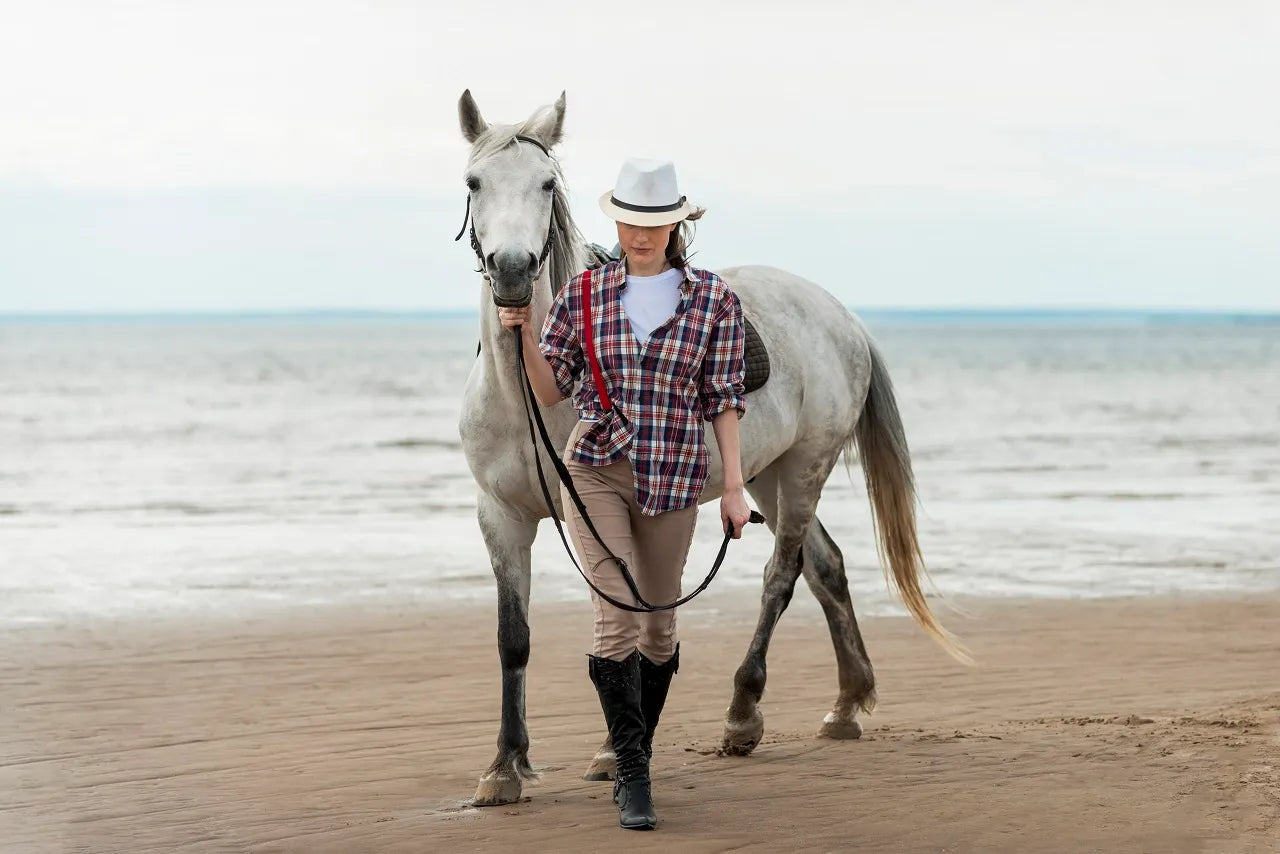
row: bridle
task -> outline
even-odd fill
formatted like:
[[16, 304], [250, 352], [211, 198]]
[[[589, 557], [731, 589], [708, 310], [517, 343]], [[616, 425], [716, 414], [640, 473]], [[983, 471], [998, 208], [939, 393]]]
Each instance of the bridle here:
[[[489, 287], [495, 304], [504, 307], [523, 307], [523, 304], [517, 304], [500, 298], [497, 294], [488, 271], [484, 253], [476, 232], [473, 219], [470, 214], [471, 196], [470, 191], [467, 196], [463, 225], [455, 238], [455, 242], [459, 241], [470, 225], [470, 244], [477, 257], [478, 267], [477, 272], [481, 274]], [[538, 260], [538, 266], [534, 278], [540, 275], [551, 252], [556, 223], [555, 206], [553, 200], [546, 239]], [[534, 138], [517, 134], [512, 141], [529, 143], [539, 148], [550, 160], [552, 156], [546, 145]]]

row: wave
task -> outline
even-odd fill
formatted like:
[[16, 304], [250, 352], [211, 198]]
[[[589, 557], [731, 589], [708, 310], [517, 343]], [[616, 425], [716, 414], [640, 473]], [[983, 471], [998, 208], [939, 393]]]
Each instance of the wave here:
[[385, 449], [401, 449], [432, 448], [448, 450], [460, 450], [462, 446], [460, 440], [414, 437], [376, 442], [375, 447]]

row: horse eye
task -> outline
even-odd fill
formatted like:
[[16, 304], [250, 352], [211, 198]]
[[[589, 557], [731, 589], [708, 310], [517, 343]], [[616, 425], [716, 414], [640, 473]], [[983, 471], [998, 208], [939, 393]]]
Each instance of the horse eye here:
[[466, 185], [471, 192], [477, 192], [480, 188], [480, 181], [474, 177], [468, 177], [466, 180]]
[[554, 179], [549, 179], [544, 183], [543, 188], [544, 192], [548, 192], [549, 193], [554, 191], [556, 184]]

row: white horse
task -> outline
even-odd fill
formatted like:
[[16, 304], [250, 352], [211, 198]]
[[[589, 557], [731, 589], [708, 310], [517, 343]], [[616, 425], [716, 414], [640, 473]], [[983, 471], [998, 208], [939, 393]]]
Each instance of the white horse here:
[[[954, 652], [949, 636], [931, 614], [919, 583], [922, 567], [915, 526], [915, 492], [908, 448], [885, 365], [861, 322], [819, 286], [780, 270], [754, 266], [721, 270], [771, 354], [771, 379], [748, 397], [748, 412], [740, 423], [742, 464], [749, 491], [776, 538], [765, 572], [761, 609], [755, 635], [734, 679], [734, 693], [725, 717], [723, 748], [729, 754], [750, 754], [764, 733], [758, 703], [765, 687], [768, 644], [801, 573], [823, 608], [836, 652], [840, 692], [819, 733], [832, 738], [858, 738], [862, 731], [855, 714], [874, 706], [875, 680], [850, 600], [841, 552], [814, 514], [821, 490], [841, 454], [859, 452], [877, 528], [877, 546], [904, 604], [924, 629]], [[556, 289], [587, 266], [590, 255], [571, 217], [559, 164], [549, 152], [561, 139], [565, 108], [564, 95], [517, 125], [486, 124], [468, 89], [458, 102], [462, 134], [472, 146], [465, 177], [477, 259], [484, 285], [480, 297], [481, 348], [464, 389], [460, 429], [465, 456], [479, 488], [478, 519], [497, 584], [499, 652], [502, 670], [502, 708], [497, 757], [478, 783], [475, 804], [507, 804], [520, 798], [523, 780], [537, 776], [529, 763], [525, 703], [525, 672], [530, 650], [528, 619], [532, 543], [547, 512], [536, 478], [535, 454], [540, 453], [549, 476], [553, 470], [548, 458], [530, 443], [513, 335], [499, 324], [494, 304], [532, 306], [532, 323], [540, 329]], [[567, 400], [543, 410], [553, 441], [562, 448], [578, 416]], [[606, 779], [613, 773], [613, 755], [607, 741], [593, 759], [587, 778]], [[718, 498], [721, 481], [713, 431], [706, 432], [713, 467], [702, 502]]]

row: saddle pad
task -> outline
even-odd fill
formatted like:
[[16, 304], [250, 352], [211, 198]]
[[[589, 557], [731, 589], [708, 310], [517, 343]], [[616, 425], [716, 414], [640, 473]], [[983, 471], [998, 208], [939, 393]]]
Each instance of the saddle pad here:
[[770, 362], [768, 353], [764, 343], [750, 320], [744, 315], [745, 333], [745, 392], [749, 393], [764, 386], [770, 376]]

